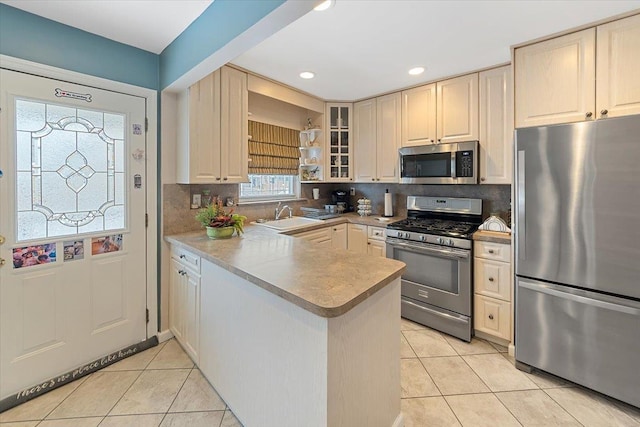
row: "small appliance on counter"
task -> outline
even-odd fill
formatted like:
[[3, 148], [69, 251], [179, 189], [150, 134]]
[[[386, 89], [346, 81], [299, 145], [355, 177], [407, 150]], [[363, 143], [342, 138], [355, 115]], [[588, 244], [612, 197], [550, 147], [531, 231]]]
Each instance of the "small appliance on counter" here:
[[337, 190], [332, 192], [332, 204], [337, 205], [344, 212], [348, 212], [352, 211], [352, 207], [350, 205], [349, 193], [344, 190]]

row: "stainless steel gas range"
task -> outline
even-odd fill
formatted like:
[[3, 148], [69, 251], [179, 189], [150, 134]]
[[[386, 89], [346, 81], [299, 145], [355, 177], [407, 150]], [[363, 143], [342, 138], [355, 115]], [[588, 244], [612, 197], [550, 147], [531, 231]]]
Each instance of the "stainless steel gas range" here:
[[482, 199], [473, 199], [408, 196], [407, 201], [407, 219], [389, 224], [386, 233], [386, 256], [406, 263], [406, 270], [402, 277], [402, 302], [401, 313], [403, 317], [446, 333], [467, 341], [471, 341], [472, 329], [472, 276], [473, 264], [471, 236], [482, 222]]

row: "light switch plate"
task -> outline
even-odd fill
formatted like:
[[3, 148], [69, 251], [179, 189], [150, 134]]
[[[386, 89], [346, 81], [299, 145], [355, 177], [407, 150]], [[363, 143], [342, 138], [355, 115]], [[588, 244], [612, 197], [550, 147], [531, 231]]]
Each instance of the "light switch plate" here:
[[192, 197], [192, 208], [199, 208], [201, 205], [201, 194], [193, 194]]

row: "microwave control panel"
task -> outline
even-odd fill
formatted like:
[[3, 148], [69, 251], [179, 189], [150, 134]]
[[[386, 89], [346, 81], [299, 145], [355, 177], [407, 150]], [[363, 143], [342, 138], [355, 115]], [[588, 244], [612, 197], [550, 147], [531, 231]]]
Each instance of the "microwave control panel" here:
[[456, 154], [456, 177], [474, 177], [473, 162], [473, 151], [469, 150], [467, 151], [458, 151]]

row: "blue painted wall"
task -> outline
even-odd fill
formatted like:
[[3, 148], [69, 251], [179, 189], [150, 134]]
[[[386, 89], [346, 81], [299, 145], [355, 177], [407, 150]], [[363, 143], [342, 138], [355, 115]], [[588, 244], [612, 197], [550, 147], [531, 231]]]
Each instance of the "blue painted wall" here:
[[0, 3], [0, 53], [31, 61], [156, 90], [159, 89], [159, 56], [155, 54], [71, 27]]
[[215, 0], [196, 20], [160, 54], [160, 89], [164, 89], [188, 71], [221, 48], [279, 6], [286, 0]]

